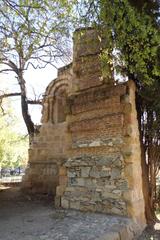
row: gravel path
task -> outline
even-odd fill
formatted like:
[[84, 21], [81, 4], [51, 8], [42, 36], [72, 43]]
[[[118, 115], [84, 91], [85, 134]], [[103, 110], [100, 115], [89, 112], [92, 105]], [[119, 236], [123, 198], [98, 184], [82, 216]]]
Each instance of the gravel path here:
[[[53, 204], [52, 200], [48, 201], [38, 198], [34, 199], [28, 196], [22, 195], [18, 189], [14, 188], [12, 189], [8, 189], [0, 190], [0, 240], [94, 240], [103, 239], [128, 240], [128, 237], [123, 237], [125, 232], [126, 226], [132, 226], [130, 220], [126, 218], [121, 217], [109, 216], [101, 214], [84, 213], [73, 211], [56, 210], [53, 208]], [[157, 232], [146, 231], [138, 240], [160, 240], [160, 234]], [[112, 235], [110, 239], [108, 234]]]

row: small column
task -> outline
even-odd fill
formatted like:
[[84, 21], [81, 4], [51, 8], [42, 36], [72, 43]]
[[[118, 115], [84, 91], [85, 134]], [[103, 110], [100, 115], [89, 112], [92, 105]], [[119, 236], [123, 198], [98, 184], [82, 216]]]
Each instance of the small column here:
[[54, 123], [54, 118], [53, 113], [54, 115], [54, 108], [53, 110], [54, 106], [54, 101], [53, 96], [50, 96], [49, 99], [49, 122]]
[[48, 99], [49, 98], [45, 99], [44, 104], [43, 102], [42, 115], [41, 122], [43, 123], [47, 123], [49, 119], [49, 104]]

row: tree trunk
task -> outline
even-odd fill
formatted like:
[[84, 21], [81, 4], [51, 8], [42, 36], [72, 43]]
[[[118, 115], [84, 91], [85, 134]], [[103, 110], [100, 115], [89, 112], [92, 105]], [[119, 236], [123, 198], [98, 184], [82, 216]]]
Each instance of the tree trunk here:
[[21, 106], [22, 114], [25, 124], [26, 125], [29, 136], [32, 138], [35, 132], [35, 127], [33, 122], [29, 113], [28, 107], [27, 96], [26, 90], [25, 81], [23, 77], [23, 72], [20, 72], [18, 76], [19, 83], [21, 92]]
[[149, 225], [153, 225], [156, 221], [157, 220], [155, 215], [154, 208], [152, 202], [152, 198], [151, 200], [149, 185], [150, 187], [149, 178], [149, 173], [148, 164], [147, 166], [145, 156], [143, 144], [141, 142], [141, 159], [142, 173], [142, 177], [143, 181], [142, 184], [143, 192], [145, 203], [145, 213], [148, 226]]
[[142, 188], [144, 197], [145, 205], [145, 212], [146, 220], [148, 225], [153, 225], [156, 221], [157, 220], [155, 214], [154, 209], [151, 203], [151, 198], [150, 191], [149, 186], [150, 188], [149, 177], [149, 168], [146, 161], [146, 154], [144, 148], [143, 137], [143, 129], [141, 119], [142, 115], [141, 104], [141, 100], [138, 94], [136, 94], [136, 104], [138, 119], [140, 136], [141, 152], [141, 158], [142, 176]]
[[34, 124], [31, 119], [31, 117], [28, 110], [28, 105], [26, 96], [22, 95], [21, 97], [21, 101], [22, 115], [28, 131], [28, 134], [31, 136], [33, 136], [35, 131]]

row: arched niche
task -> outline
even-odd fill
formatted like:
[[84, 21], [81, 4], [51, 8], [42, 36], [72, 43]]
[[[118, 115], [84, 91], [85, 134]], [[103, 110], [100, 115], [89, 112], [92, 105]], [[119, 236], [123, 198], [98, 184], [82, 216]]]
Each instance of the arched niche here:
[[67, 91], [65, 87], [62, 87], [58, 89], [55, 93], [54, 100], [53, 117], [53, 121], [55, 124], [58, 123], [62, 123], [66, 121], [67, 107]]
[[57, 79], [53, 81], [52, 81], [47, 88], [45, 93], [45, 97], [43, 102], [42, 117], [42, 123], [46, 123], [49, 122], [54, 124], [59, 123], [65, 122], [66, 118], [66, 101], [69, 90], [69, 88], [68, 79]]

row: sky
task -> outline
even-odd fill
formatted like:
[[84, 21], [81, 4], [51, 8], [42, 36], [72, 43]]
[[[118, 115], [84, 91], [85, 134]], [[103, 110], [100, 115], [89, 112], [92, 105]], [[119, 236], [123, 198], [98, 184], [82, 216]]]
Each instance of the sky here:
[[[29, 97], [30, 98], [34, 98], [35, 92], [37, 97], [38, 96], [42, 94], [44, 94], [46, 88], [51, 81], [56, 78], [57, 74], [57, 70], [52, 66], [49, 65], [45, 67], [47, 68], [41, 69], [34, 69], [31, 67], [27, 70], [26, 71], [24, 77], [26, 81], [27, 85], [27, 93]], [[16, 79], [14, 75], [10, 73], [8, 74], [1, 74], [0, 77], [0, 90], [3, 90], [9, 92], [19, 92], [19, 87]], [[20, 98], [18, 97], [10, 97], [11, 102], [16, 115], [20, 120], [17, 126], [18, 131], [21, 133], [27, 133], [27, 131], [24, 123], [22, 117], [21, 113]], [[41, 107], [36, 105], [30, 105], [29, 110], [33, 120], [35, 124], [40, 124], [41, 114]]]

